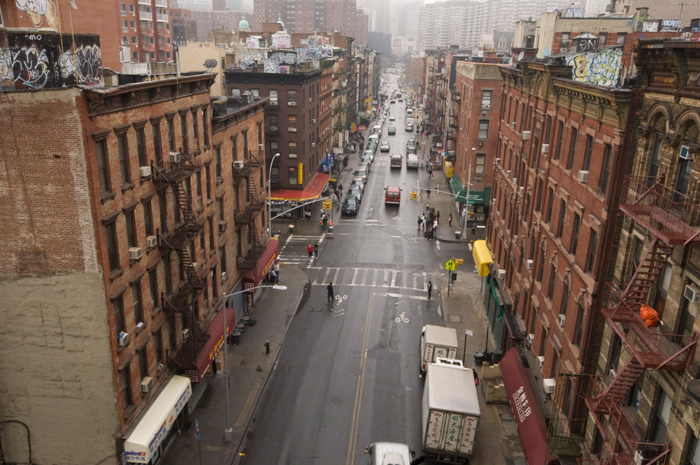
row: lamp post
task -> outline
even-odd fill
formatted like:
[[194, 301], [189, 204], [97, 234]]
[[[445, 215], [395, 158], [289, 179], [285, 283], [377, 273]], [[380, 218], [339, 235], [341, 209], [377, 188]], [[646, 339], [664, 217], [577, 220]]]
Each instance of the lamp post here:
[[[470, 187], [471, 183], [471, 157], [469, 157], [468, 168], [467, 193], [466, 191], [466, 207], [464, 223], [463, 230], [463, 235], [466, 241], [467, 237], [467, 227], [469, 208]], [[476, 148], [472, 147], [472, 153], [476, 151]]]
[[[227, 442], [231, 442], [233, 435], [233, 431], [230, 425], [229, 408], [229, 381], [227, 373], [227, 330], [226, 305], [224, 302], [223, 309], [223, 319], [224, 357], [223, 366], [225, 385], [225, 395], [226, 421], [224, 433], [224, 440]], [[281, 285], [262, 285], [229, 294], [222, 294], [223, 299], [261, 288], [271, 288], [277, 290], [286, 290], [288, 287]]]
[[275, 158], [279, 157], [281, 153], [276, 153], [272, 158], [270, 164], [268, 179], [267, 178], [268, 186], [268, 196], [267, 200], [268, 216], [268, 223], [269, 237], [272, 238], [272, 223], [271, 200], [271, 173]]

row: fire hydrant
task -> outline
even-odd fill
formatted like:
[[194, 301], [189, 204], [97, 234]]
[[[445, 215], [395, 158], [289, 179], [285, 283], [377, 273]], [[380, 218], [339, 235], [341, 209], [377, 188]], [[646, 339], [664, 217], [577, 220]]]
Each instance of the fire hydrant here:
[[264, 345], [265, 347], [265, 353], [268, 354], [270, 353], [270, 344], [269, 340], [267, 340]]

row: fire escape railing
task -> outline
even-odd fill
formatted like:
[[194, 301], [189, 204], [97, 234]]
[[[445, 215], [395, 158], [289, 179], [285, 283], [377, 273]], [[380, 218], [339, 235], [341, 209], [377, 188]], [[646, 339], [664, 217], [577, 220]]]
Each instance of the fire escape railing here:
[[664, 185], [664, 178], [637, 178], [627, 177], [624, 182], [620, 209], [651, 235], [643, 258], [635, 269], [629, 282], [607, 288], [604, 300], [607, 304], [602, 313], [623, 344], [630, 358], [611, 377], [596, 377], [592, 391], [586, 396], [586, 403], [603, 438], [611, 453], [604, 463], [617, 464], [633, 464], [636, 458], [642, 457], [646, 463], [662, 463], [670, 451], [669, 445], [643, 442], [634, 418], [634, 412], [622, 404], [629, 391], [645, 370], [685, 371], [692, 362], [698, 340], [698, 334], [678, 335], [664, 333], [657, 329], [648, 328], [640, 315], [641, 306], [648, 302], [651, 292], [676, 245], [700, 244], [697, 220], [700, 211], [698, 204], [689, 203], [686, 196]]
[[248, 183], [249, 195], [249, 199], [243, 210], [234, 212], [235, 223], [248, 225], [252, 239], [252, 243], [246, 254], [237, 258], [237, 267], [242, 270], [248, 270], [254, 268], [257, 261], [264, 251], [265, 232], [261, 230], [258, 219], [265, 210], [266, 197], [261, 185], [259, 187], [259, 169], [263, 164], [262, 157], [257, 157], [251, 156], [247, 162], [234, 164], [234, 178], [239, 180], [246, 179]]

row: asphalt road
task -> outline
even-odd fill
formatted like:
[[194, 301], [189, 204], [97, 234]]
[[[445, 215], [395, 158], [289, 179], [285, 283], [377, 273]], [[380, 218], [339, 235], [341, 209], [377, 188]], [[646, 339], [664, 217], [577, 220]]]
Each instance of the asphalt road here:
[[[312, 284], [311, 296], [292, 323], [277, 363], [249, 430], [244, 464], [365, 464], [364, 446], [377, 441], [405, 442], [420, 455], [422, 381], [419, 377], [419, 333], [424, 324], [442, 324], [437, 294], [429, 302], [426, 290], [429, 279], [438, 288], [444, 262], [454, 255], [454, 245], [425, 240], [416, 230], [416, 219], [424, 207], [416, 201], [409, 201], [409, 192], [419, 185], [419, 170], [390, 169], [388, 162], [390, 153], [405, 153], [406, 140], [416, 134], [404, 131], [405, 101], [390, 106], [397, 121], [384, 123], [382, 139], [391, 141], [391, 152], [377, 155], [357, 217], [336, 217], [334, 232], [323, 236], [322, 249], [318, 259], [305, 265]], [[398, 185], [403, 189], [401, 207], [383, 205], [385, 185]], [[300, 257], [300, 265], [306, 262], [306, 239], [284, 244], [284, 255]], [[332, 305], [328, 305], [326, 287], [332, 280], [336, 296]], [[388, 136], [385, 130], [391, 125], [397, 126], [397, 136]], [[397, 75], [386, 75], [396, 90]], [[357, 156], [350, 162], [357, 165]]]

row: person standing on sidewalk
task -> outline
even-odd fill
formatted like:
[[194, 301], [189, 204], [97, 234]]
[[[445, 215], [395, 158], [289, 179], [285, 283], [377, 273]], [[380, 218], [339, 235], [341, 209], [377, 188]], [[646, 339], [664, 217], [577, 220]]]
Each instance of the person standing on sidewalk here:
[[417, 221], [417, 231], [420, 232], [422, 225], [423, 221], [420, 215], [419, 214]]
[[427, 288], [428, 297], [429, 301], [431, 299], [432, 287], [432, 282], [430, 281], [429, 280]]
[[307, 251], [309, 255], [309, 259], [311, 259], [313, 257], [314, 251], [314, 246], [310, 241], [309, 244], [307, 246]]
[[428, 199], [430, 198], [431, 190], [429, 187], [426, 191], [426, 194]]
[[277, 258], [274, 263], [273, 267], [275, 274], [275, 284], [277, 284], [279, 283], [280, 275], [280, 262], [279, 258]]
[[334, 300], [334, 292], [332, 283], [331, 281], [327, 287], [328, 295], [327, 293], [328, 300], [328, 304], [332, 304]]
[[453, 215], [450, 213], [448, 221], [449, 227], [453, 226], [452, 225]]

